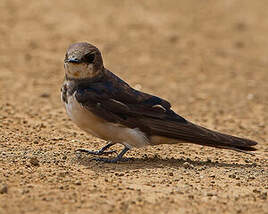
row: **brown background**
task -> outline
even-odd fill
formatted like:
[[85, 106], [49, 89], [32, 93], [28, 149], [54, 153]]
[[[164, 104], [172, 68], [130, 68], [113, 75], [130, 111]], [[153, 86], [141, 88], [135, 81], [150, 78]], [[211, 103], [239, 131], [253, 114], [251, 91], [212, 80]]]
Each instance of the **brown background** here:
[[[207, 0], [186, 0], [124, 1], [84, 0], [70, 1], [0, 0], [0, 166], [0, 213], [169, 213], [268, 213], [268, 173], [267, 148], [268, 92], [268, 5], [266, 0], [227, 0], [221, 1]], [[66, 49], [72, 42], [87, 41], [97, 46], [102, 51], [106, 67], [135, 87], [162, 97], [170, 101], [174, 110], [193, 122], [224, 132], [254, 139], [259, 142], [256, 156], [187, 144], [170, 146], [166, 145], [133, 150], [126, 155], [134, 161], [117, 164], [105, 164], [92, 161], [90, 156], [76, 154], [75, 149], [81, 148], [96, 149], [102, 147], [105, 142], [90, 136], [80, 130], [68, 119], [60, 99], [60, 89], [63, 78], [63, 60]]]

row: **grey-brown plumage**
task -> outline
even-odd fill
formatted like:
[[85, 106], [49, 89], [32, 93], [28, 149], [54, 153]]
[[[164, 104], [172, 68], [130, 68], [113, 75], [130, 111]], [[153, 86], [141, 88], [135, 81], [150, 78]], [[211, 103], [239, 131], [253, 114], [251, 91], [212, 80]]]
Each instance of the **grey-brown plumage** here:
[[[113, 142], [97, 153], [103, 154], [105, 149], [116, 143], [124, 144], [126, 148], [118, 157], [112, 160], [112, 162], [117, 162], [130, 147], [139, 147], [149, 145], [165, 144], [183, 142], [187, 142], [202, 145], [220, 148], [231, 149], [239, 151], [252, 151], [256, 149], [253, 146], [257, 144], [256, 142], [248, 139], [236, 137], [210, 130], [194, 124], [181, 117], [172, 110], [169, 102], [158, 97], [133, 89], [129, 85], [105, 68], [104, 69], [101, 53], [96, 47], [87, 43], [75, 43], [68, 48], [65, 59], [65, 81], [62, 88], [62, 100], [64, 101], [67, 112], [74, 122], [81, 128], [89, 133], [106, 140]], [[88, 152], [92, 154], [97, 152]]]

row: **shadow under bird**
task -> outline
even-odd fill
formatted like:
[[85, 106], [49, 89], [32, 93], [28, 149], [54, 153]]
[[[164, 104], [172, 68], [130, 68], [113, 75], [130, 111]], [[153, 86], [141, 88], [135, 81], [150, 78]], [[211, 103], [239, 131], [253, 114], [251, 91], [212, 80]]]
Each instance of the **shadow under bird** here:
[[194, 124], [180, 116], [173, 111], [169, 102], [161, 98], [134, 89], [125, 82], [104, 67], [101, 52], [94, 46], [85, 42], [71, 44], [68, 49], [64, 60], [65, 78], [61, 91], [61, 96], [68, 115], [81, 129], [94, 136], [108, 141], [109, 143], [98, 151], [91, 151], [84, 149], [77, 150], [79, 151], [97, 155], [108, 154], [115, 151], [105, 151], [117, 142], [125, 146], [123, 150], [114, 159], [97, 158], [96, 160], [107, 162], [116, 162], [120, 160], [127, 151], [133, 147], [141, 147], [149, 145], [170, 144], [185, 142], [226, 149], [230, 149], [242, 152], [257, 150], [253, 146], [258, 143], [251, 140], [220, 133]]

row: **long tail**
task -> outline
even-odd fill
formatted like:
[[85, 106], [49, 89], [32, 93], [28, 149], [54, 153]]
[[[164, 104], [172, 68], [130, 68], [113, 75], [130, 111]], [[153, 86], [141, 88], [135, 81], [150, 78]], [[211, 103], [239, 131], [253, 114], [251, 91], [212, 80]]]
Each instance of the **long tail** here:
[[159, 123], [159, 120], [151, 120], [150, 123], [151, 130], [153, 135], [157, 135], [165, 137], [179, 140], [201, 145], [226, 149], [230, 149], [242, 152], [245, 151], [254, 151], [257, 149], [251, 146], [256, 146], [257, 142], [248, 139], [237, 137], [225, 134], [214, 131], [208, 129], [194, 124], [188, 121], [184, 123], [171, 121], [167, 121]]

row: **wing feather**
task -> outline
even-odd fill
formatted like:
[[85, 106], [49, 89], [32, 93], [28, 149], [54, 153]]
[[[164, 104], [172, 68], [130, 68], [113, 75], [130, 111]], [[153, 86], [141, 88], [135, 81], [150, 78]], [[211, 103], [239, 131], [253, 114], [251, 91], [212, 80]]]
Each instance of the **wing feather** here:
[[75, 95], [78, 102], [90, 111], [107, 121], [123, 125], [132, 128], [138, 128], [145, 133], [148, 137], [155, 136], [161, 136], [185, 141], [197, 144], [222, 148], [241, 150], [255, 150], [255, 148], [250, 147], [257, 144], [256, 142], [251, 140], [228, 135], [213, 131], [194, 124], [186, 120], [172, 111], [170, 103], [158, 97], [143, 93], [126, 86], [127, 85], [113, 87], [111, 82], [106, 83], [92, 84], [86, 88], [80, 89], [77, 90]]

